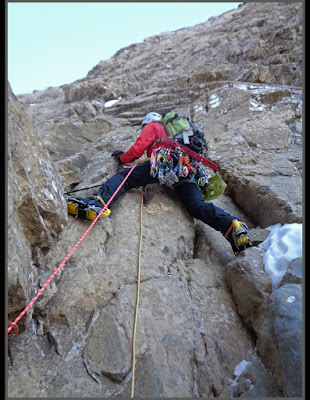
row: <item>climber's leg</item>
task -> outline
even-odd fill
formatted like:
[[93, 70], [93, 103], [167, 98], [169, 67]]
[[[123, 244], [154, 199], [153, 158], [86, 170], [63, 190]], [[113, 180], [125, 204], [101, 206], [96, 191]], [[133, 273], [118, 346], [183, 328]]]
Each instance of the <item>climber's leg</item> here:
[[211, 203], [207, 202], [205, 203], [200, 189], [193, 183], [186, 182], [175, 186], [175, 192], [179, 199], [189, 212], [191, 216], [204, 222], [213, 228], [221, 232], [230, 243], [235, 253], [239, 252], [239, 251], [251, 246], [251, 242], [248, 233], [248, 229], [245, 223], [239, 221], [237, 217], [233, 216]]
[[191, 216], [204, 222], [209, 225], [213, 228], [219, 231], [224, 235], [228, 229], [232, 222], [236, 217], [229, 214], [220, 208], [209, 202], [205, 203], [200, 189], [193, 183], [186, 182], [175, 186], [175, 192], [179, 199], [188, 211]]
[[[134, 188], [139, 187], [158, 182], [157, 178], [153, 178], [150, 174], [150, 162], [145, 162], [136, 166], [116, 195], [110, 204], [111, 207], [117, 199], [128, 190]], [[128, 173], [129, 169], [125, 168], [124, 170], [115, 174], [102, 185], [96, 194], [102, 198], [104, 202], [108, 202], [108, 201], [122, 182]]]

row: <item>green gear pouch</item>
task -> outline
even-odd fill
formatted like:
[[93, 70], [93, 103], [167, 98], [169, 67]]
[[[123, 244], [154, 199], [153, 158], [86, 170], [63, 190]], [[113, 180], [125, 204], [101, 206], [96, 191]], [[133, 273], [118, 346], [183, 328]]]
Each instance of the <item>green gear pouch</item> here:
[[220, 177], [219, 175], [216, 175], [208, 179], [208, 184], [207, 188], [202, 191], [203, 197], [205, 202], [211, 200], [215, 199], [221, 196], [223, 193], [227, 185]]

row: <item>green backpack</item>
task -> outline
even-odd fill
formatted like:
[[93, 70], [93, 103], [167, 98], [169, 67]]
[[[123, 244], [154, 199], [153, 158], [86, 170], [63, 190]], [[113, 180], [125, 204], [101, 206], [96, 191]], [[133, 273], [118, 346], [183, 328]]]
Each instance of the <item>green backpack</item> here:
[[194, 151], [198, 153], [202, 153], [203, 149], [207, 149], [207, 145], [204, 139], [204, 133], [198, 130], [196, 126], [191, 122], [190, 122], [188, 117], [181, 116], [171, 111], [166, 111], [163, 115], [162, 119], [158, 121], [160, 123], [164, 125], [169, 136], [171, 138], [186, 146]]

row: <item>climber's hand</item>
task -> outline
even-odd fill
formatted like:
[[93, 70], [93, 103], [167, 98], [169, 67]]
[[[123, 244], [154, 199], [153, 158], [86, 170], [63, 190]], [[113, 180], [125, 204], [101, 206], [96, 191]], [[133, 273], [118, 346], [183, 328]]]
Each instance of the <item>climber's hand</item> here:
[[112, 155], [112, 156], [116, 158], [119, 164], [123, 163], [122, 162], [120, 159], [121, 155], [125, 153], [124, 152], [119, 150], [117, 150], [113, 152]]

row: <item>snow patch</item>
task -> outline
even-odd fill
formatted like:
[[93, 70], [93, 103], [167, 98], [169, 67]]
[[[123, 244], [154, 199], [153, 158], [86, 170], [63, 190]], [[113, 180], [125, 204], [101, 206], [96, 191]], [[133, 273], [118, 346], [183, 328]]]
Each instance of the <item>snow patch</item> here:
[[248, 89], [247, 85], [245, 84], [233, 84], [233, 87], [238, 89], [240, 90], [247, 91]]
[[221, 102], [219, 96], [215, 94], [212, 94], [210, 97], [210, 104], [211, 108], [215, 108], [219, 106]]
[[204, 110], [202, 106], [198, 106], [196, 105], [193, 107], [196, 112], [201, 111], [203, 111]]
[[269, 86], [262, 86], [251, 84], [249, 85], [245, 84], [241, 84], [237, 83], [232, 85], [234, 88], [245, 91], [249, 91], [254, 94], [264, 94], [274, 92], [282, 88], [274, 86], [267, 87]]
[[289, 303], [291, 303], [295, 301], [296, 299], [296, 297], [294, 296], [289, 296], [286, 301]]
[[57, 192], [57, 187], [54, 180], [53, 182], [52, 180], [52, 186], [55, 192]]
[[54, 196], [52, 195], [53, 194], [48, 191], [50, 190], [44, 189], [43, 188], [42, 192], [46, 198], [51, 198], [49, 199], [54, 200]]
[[105, 102], [104, 107], [108, 108], [112, 106], [120, 100], [123, 98], [119, 97], [118, 99], [115, 99]]
[[235, 368], [234, 372], [235, 378], [233, 381], [230, 379], [229, 379], [232, 383], [231, 382], [231, 386], [237, 386], [238, 384], [238, 379], [240, 375], [241, 375], [248, 365], [252, 364], [251, 363], [250, 361], [242, 360]]
[[238, 377], [240, 376], [247, 366], [251, 364], [251, 362], [244, 360], [243, 360], [235, 367], [234, 374], [237, 378]]
[[302, 256], [302, 224], [296, 223], [282, 225], [279, 223], [265, 228], [270, 231], [270, 233], [266, 240], [257, 246], [267, 250], [263, 256], [263, 260], [266, 273], [268, 274], [271, 280], [273, 289], [275, 289], [281, 281], [286, 272], [290, 262], [294, 259]]
[[264, 110], [264, 106], [261, 104], [255, 99], [250, 99], [250, 108], [249, 106], [250, 111], [262, 111]]

